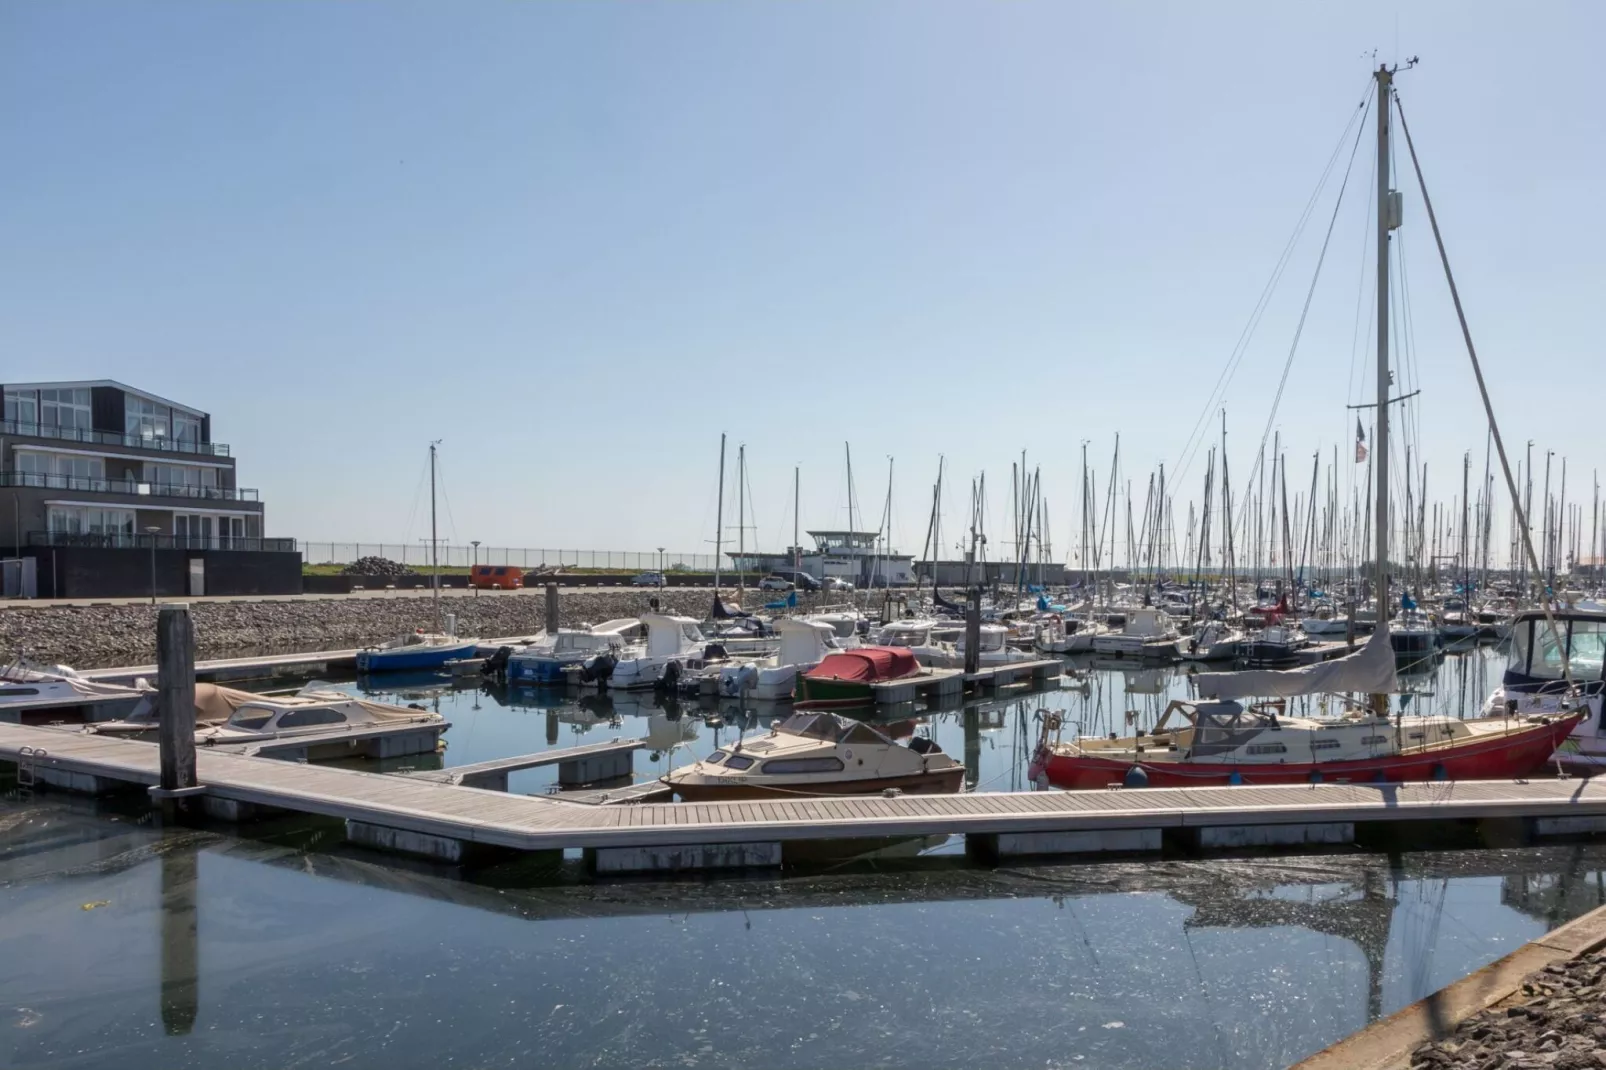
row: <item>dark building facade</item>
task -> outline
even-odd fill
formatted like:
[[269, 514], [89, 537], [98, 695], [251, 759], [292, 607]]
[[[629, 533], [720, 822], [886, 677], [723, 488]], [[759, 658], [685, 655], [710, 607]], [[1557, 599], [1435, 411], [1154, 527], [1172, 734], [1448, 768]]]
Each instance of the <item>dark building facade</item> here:
[[33, 558], [39, 597], [116, 597], [155, 593], [174, 596], [300, 592], [300, 556], [293, 540], [265, 537], [263, 504], [255, 489], [240, 487], [230, 447], [213, 441], [209, 414], [112, 380], [4, 384], [4, 418], [0, 433], [0, 545], [19, 557]]

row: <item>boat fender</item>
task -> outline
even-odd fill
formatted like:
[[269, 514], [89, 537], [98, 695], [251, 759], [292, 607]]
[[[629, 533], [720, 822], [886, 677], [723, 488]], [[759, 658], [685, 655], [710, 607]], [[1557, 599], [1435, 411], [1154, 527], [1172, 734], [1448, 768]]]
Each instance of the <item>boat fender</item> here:
[[1123, 787], [1132, 788], [1142, 788], [1148, 786], [1149, 780], [1147, 773], [1140, 765], [1134, 764], [1128, 768], [1123, 777]]
[[1447, 781], [1449, 778], [1447, 770], [1444, 764], [1441, 762], [1435, 764], [1431, 776], [1432, 780], [1438, 782]]
[[1232, 786], [1240, 786], [1244, 784], [1244, 779], [1241, 773], [1237, 770], [1233, 770], [1228, 779], [1228, 784]]
[[1320, 770], [1313, 770], [1310, 775], [1310, 783], [1315, 784], [1319, 784], [1323, 782], [1323, 775]]

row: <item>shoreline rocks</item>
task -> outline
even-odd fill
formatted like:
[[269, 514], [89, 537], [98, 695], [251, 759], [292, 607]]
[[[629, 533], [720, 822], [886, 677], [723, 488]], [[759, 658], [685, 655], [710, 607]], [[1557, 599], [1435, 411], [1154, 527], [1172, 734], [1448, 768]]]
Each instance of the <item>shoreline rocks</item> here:
[[1553, 1068], [1557, 1070], [1599, 1070], [1606, 1067], [1606, 951], [1598, 951], [1549, 965], [1527, 977], [1514, 996], [1463, 1021], [1449, 1038], [1422, 1045], [1411, 1053], [1411, 1069], [1463, 1067], [1482, 1068]]
[[[434, 609], [429, 593], [398, 592], [381, 596], [308, 597], [281, 601], [198, 601], [190, 604], [197, 635], [197, 659], [349, 649], [387, 640], [417, 627], [434, 627]], [[0, 655], [8, 661], [20, 654], [39, 662], [68, 665], [80, 669], [152, 664], [155, 659], [155, 625], [158, 608], [143, 603], [81, 606], [17, 606], [0, 609]], [[601, 591], [560, 589], [562, 625], [568, 627], [651, 612], [649, 599], [657, 596], [662, 611], [705, 620], [712, 602], [711, 590], [691, 588], [632, 588]], [[544, 591], [443, 596], [441, 612], [456, 614], [459, 635], [487, 638], [533, 634], [544, 628]], [[748, 591], [742, 603], [751, 610], [776, 597], [772, 594]], [[823, 601], [818, 595], [799, 595], [799, 609], [809, 609]], [[735, 603], [736, 592], [727, 591], [726, 602]]]

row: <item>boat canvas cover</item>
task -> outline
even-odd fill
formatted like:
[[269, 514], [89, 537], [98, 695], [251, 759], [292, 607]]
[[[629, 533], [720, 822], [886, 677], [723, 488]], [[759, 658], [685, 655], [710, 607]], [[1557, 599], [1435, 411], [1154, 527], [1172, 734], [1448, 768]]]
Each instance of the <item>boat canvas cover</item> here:
[[920, 667], [912, 652], [906, 648], [884, 647], [865, 647], [856, 650], [830, 654], [807, 676], [815, 678], [870, 682], [898, 678], [915, 673]]
[[1395, 658], [1387, 626], [1376, 628], [1365, 646], [1358, 651], [1327, 662], [1285, 670], [1254, 670], [1196, 674], [1192, 679], [1199, 695], [1204, 698], [1287, 697], [1319, 693], [1393, 693], [1399, 691]]

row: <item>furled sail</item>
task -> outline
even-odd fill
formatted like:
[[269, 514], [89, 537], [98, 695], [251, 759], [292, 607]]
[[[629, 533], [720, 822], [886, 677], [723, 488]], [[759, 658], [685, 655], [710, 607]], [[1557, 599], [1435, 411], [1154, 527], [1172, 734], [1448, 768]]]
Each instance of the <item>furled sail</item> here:
[[1367, 643], [1358, 651], [1324, 663], [1284, 670], [1252, 670], [1196, 674], [1191, 678], [1201, 698], [1229, 699], [1247, 697], [1289, 697], [1319, 693], [1393, 693], [1398, 691], [1395, 657], [1387, 627], [1385, 623], [1376, 629]]

